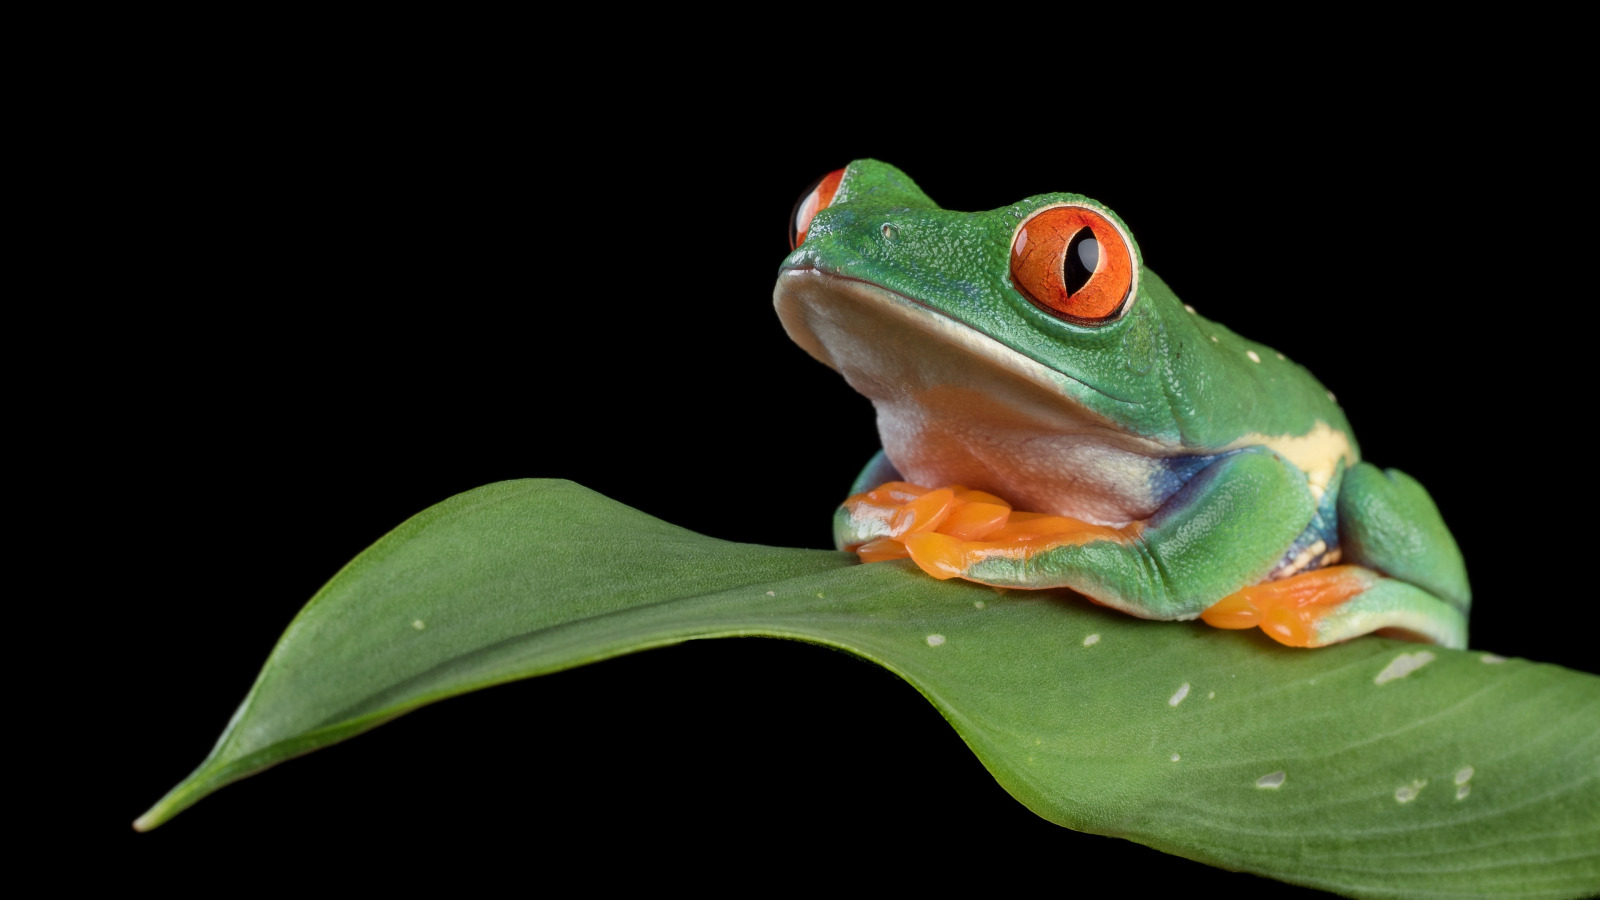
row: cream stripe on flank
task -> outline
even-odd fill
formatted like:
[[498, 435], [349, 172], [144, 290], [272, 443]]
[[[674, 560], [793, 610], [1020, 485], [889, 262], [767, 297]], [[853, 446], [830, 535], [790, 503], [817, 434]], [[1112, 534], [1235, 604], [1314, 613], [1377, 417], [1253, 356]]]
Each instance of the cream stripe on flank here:
[[1281, 455], [1305, 473], [1312, 493], [1320, 502], [1341, 458], [1348, 468], [1359, 462], [1359, 458], [1345, 433], [1317, 420], [1309, 433], [1299, 436], [1268, 436], [1254, 433], [1244, 435], [1224, 447], [1224, 451], [1251, 446], [1263, 446]]

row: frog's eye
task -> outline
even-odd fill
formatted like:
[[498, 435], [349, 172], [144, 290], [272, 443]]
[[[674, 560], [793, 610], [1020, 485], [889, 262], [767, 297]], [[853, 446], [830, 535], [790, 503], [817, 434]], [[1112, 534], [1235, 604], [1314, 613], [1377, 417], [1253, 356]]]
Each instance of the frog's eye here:
[[1017, 229], [1011, 253], [1011, 274], [1014, 287], [1036, 306], [1056, 317], [1079, 324], [1098, 324], [1115, 319], [1125, 307], [1133, 286], [1134, 271], [1131, 248], [1121, 229], [1098, 211], [1079, 206], [1055, 206], [1038, 211]]
[[796, 249], [803, 243], [812, 221], [816, 214], [826, 208], [831, 204], [845, 171], [842, 167], [824, 175], [805, 192], [795, 206], [790, 222], [789, 233], [791, 249]]

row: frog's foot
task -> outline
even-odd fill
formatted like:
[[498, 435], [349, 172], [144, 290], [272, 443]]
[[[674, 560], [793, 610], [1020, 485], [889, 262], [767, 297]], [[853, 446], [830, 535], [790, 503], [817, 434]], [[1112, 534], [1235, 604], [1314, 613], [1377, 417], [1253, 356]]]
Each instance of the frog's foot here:
[[1288, 578], [1249, 586], [1230, 595], [1201, 613], [1202, 620], [1215, 627], [1231, 629], [1258, 627], [1280, 643], [1300, 647], [1318, 647], [1372, 632], [1385, 636], [1424, 641], [1459, 649], [1466, 646], [1466, 617], [1462, 612], [1427, 591], [1360, 566], [1340, 565], [1298, 574]]
[[1057, 585], [1037, 583], [1031, 562], [1041, 555], [1056, 548], [1098, 541], [1126, 542], [1139, 534], [1140, 522], [1120, 527], [1103, 526], [1061, 516], [1014, 511], [1006, 501], [991, 494], [958, 486], [930, 489], [898, 480], [847, 498], [835, 517], [835, 536], [839, 548], [857, 553], [864, 563], [909, 557], [930, 576], [943, 580], [957, 577], [1000, 587], [1048, 587]]

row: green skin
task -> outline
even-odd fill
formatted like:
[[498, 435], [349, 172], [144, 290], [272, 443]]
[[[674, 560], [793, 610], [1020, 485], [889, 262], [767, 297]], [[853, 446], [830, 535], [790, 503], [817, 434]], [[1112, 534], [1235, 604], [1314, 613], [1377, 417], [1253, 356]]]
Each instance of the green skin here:
[[[1464, 647], [1470, 593], [1459, 550], [1425, 489], [1403, 473], [1363, 464], [1343, 411], [1307, 370], [1191, 311], [1141, 261], [1130, 235], [1136, 287], [1121, 316], [1096, 326], [1066, 322], [1039, 309], [1013, 287], [1010, 271], [1012, 241], [1021, 223], [1041, 208], [1064, 204], [1090, 206], [1129, 233], [1114, 213], [1077, 194], [1043, 193], [990, 213], [942, 211], [902, 171], [869, 159], [849, 164], [831, 204], [816, 214], [803, 243], [783, 262], [774, 302], [790, 336], [875, 402], [885, 449], [864, 468], [853, 493], [899, 477], [932, 487], [955, 483], [997, 494], [1021, 508], [1114, 525], [1143, 523], [1137, 539], [1062, 546], [1024, 559], [988, 559], [962, 574], [975, 581], [1017, 588], [1069, 587], [1139, 617], [1188, 620], [1240, 588], [1338, 562], [1359, 565], [1385, 576], [1319, 621], [1317, 645], [1379, 630]], [[842, 506], [834, 529], [841, 548], [885, 535], [885, 523], [854, 518]]]

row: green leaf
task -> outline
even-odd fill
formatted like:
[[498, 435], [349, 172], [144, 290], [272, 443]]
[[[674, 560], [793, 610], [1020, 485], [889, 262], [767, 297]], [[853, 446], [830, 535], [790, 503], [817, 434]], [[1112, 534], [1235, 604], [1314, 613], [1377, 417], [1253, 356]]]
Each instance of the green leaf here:
[[1358, 896], [1578, 896], [1600, 891], [1600, 678], [1562, 668], [1369, 637], [1313, 652], [1280, 647], [1256, 634], [1135, 620], [1054, 591], [1005, 593], [960, 581], [935, 582], [905, 563], [855, 564], [848, 554], [733, 544], [678, 529], [563, 480], [496, 483], [452, 498], [405, 522], [338, 573], [292, 622], [211, 755], [135, 824], [151, 829], [222, 785], [298, 754], [353, 736], [422, 705], [463, 692], [689, 639], [749, 635], [794, 638], [837, 647], [886, 667], [912, 684], [934, 704], [1006, 789], [1039, 815], [1070, 828], [1126, 838], [1195, 860]]

